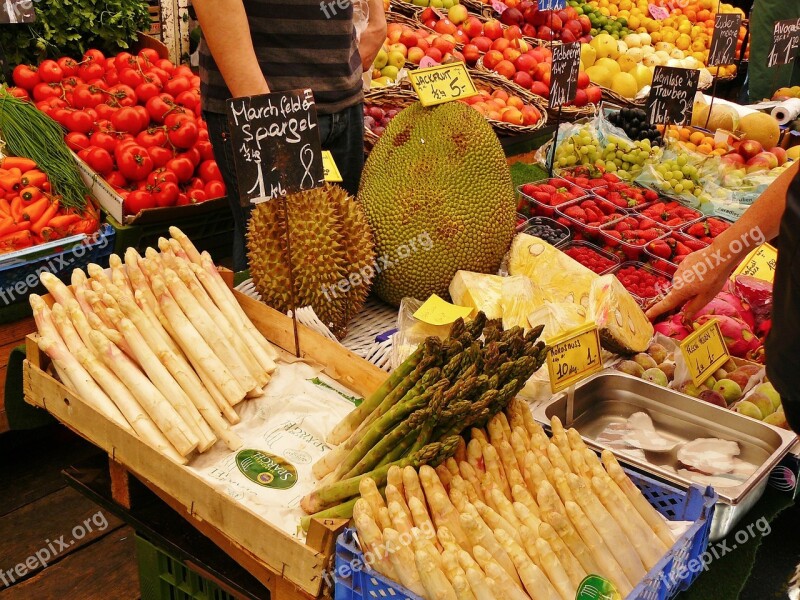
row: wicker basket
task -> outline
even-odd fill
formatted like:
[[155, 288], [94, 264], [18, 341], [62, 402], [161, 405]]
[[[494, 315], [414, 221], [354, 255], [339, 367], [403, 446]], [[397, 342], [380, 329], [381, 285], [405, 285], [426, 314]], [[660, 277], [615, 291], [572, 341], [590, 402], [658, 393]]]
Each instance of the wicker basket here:
[[[537, 95], [513, 82], [504, 78], [500, 75], [489, 69], [483, 63], [483, 56], [477, 62], [473, 71], [476, 71], [490, 74], [496, 77], [500, 77], [513, 92], [524, 97], [532, 97], [538, 100], [540, 106], [547, 107], [548, 114], [556, 112], [548, 107], [548, 101], [547, 99]], [[596, 114], [597, 108], [594, 104], [588, 104], [581, 107], [571, 106], [565, 106], [561, 107], [562, 116], [569, 118], [580, 118]]]
[[534, 125], [519, 125], [491, 119], [486, 120], [499, 132], [514, 134], [530, 133], [544, 127], [547, 121], [547, 103], [543, 99], [527, 90], [514, 84], [503, 77], [490, 71], [482, 71], [470, 69], [470, 76], [478, 89], [486, 89], [490, 91], [501, 89], [510, 94], [517, 95], [527, 104], [534, 106], [541, 113], [541, 119]]
[[[413, 90], [399, 85], [379, 88], [375, 88], [365, 93], [364, 98], [364, 103], [382, 108], [404, 108], [417, 101], [417, 97]], [[364, 128], [364, 140], [365, 152], [370, 152], [380, 137], [368, 129]]]
[[390, 0], [390, 9], [386, 12], [387, 20], [390, 14], [398, 14], [413, 18], [423, 8], [413, 4], [409, 1], [401, 0]]

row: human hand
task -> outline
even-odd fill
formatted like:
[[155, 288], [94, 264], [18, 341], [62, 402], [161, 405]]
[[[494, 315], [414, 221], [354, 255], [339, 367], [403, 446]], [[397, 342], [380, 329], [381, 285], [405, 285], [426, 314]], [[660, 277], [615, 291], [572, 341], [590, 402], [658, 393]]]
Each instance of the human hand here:
[[685, 305], [684, 313], [689, 320], [694, 314], [711, 301], [723, 287], [729, 276], [731, 270], [727, 264], [716, 260], [718, 253], [713, 245], [690, 254], [681, 262], [673, 278], [672, 288], [665, 297], [646, 311], [647, 316], [651, 321], [663, 314]]

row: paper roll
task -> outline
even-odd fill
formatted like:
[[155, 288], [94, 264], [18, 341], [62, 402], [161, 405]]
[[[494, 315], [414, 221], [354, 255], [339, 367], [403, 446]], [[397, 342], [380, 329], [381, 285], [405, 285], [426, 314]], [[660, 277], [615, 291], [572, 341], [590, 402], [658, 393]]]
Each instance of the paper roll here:
[[800, 116], [800, 98], [791, 98], [781, 102], [771, 111], [771, 115], [777, 120], [780, 125], [785, 125]]

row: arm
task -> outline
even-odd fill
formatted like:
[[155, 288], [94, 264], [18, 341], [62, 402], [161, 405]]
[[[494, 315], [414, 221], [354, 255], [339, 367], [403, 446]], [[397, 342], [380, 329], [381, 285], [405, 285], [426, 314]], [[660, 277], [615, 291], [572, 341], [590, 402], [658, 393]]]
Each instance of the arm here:
[[364, 71], [370, 70], [376, 56], [383, 44], [386, 38], [386, 22], [383, 4], [383, 0], [368, 0], [368, 22], [367, 27], [361, 36], [359, 43], [359, 52], [362, 59], [362, 64]]
[[651, 320], [688, 302], [685, 311], [688, 319], [710, 301], [722, 288], [734, 269], [745, 256], [757, 246], [777, 236], [785, 207], [788, 188], [800, 168], [800, 162], [795, 162], [773, 182], [736, 223], [717, 237], [709, 247], [691, 254], [681, 263], [673, 279], [673, 287], [667, 296], [648, 310], [647, 315]]
[[194, 0], [193, 4], [208, 47], [233, 97], [237, 97], [269, 93], [269, 87], [259, 66], [249, 31], [249, 25], [242, 0]]

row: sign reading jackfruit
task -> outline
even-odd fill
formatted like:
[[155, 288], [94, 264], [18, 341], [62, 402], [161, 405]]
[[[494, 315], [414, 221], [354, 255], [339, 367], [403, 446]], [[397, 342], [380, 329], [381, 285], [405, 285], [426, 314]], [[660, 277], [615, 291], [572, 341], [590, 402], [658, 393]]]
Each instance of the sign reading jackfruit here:
[[236, 176], [239, 183], [240, 205], [245, 206], [321, 186], [324, 182], [323, 163], [315, 102], [310, 89], [295, 90], [228, 99], [227, 112]]
[[592, 374], [602, 370], [603, 366], [600, 351], [600, 343], [598, 330], [595, 323], [589, 323], [552, 340], [547, 340], [550, 347], [547, 360], [552, 392], [556, 393]]
[[454, 100], [458, 100], [477, 95], [478, 92], [468, 73], [464, 64], [460, 62], [445, 64], [423, 69], [417, 69], [409, 72], [410, 81], [423, 106], [431, 106]]
[[330, 151], [326, 150], [322, 150], [322, 155], [324, 179], [328, 182], [342, 182], [343, 180], [341, 175]]
[[577, 82], [581, 56], [581, 42], [576, 42], [567, 44], [561, 44], [553, 47], [552, 52], [551, 83], [550, 89], [549, 108], [555, 108], [567, 104], [575, 99], [578, 87]]
[[709, 58], [707, 62], [708, 66], [727, 65], [734, 63], [737, 42], [741, 21], [741, 15], [737, 14], [730, 14], [718, 13], [715, 18], [715, 23], [709, 53]]
[[772, 283], [774, 280], [777, 261], [777, 249], [768, 243], [765, 243], [752, 251], [740, 264], [731, 276], [731, 280], [740, 275], [750, 276]]
[[691, 123], [693, 106], [699, 80], [699, 70], [675, 67], [655, 66], [652, 83], [646, 106], [647, 122], [652, 125], [687, 125]]
[[699, 386], [710, 376], [727, 362], [730, 356], [717, 319], [713, 319], [688, 336], [680, 343], [680, 347], [694, 384]]
[[459, 318], [467, 318], [472, 312], [472, 308], [457, 306], [446, 301], [434, 293], [413, 315], [414, 318], [430, 325], [439, 326], [447, 325], [453, 323]]

